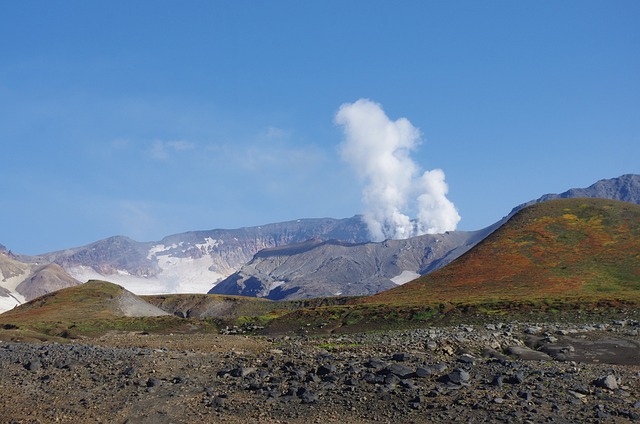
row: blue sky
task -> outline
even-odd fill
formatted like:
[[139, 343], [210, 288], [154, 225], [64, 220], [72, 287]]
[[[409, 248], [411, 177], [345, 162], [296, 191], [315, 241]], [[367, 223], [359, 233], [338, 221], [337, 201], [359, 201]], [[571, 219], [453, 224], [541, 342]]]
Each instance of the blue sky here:
[[250, 226], [307, 217], [349, 217], [361, 212], [363, 182], [339, 153], [344, 134], [334, 120], [340, 106], [363, 98], [378, 103], [392, 121], [404, 117], [422, 132], [421, 142], [410, 156], [422, 170], [443, 169], [449, 189], [448, 195], [462, 218], [457, 229], [478, 229], [497, 221], [516, 205], [546, 193], [587, 186], [600, 179], [640, 172], [640, 2], [634, 1], [220, 1], [28, 1], [3, 1], [0, 17], [0, 179], [0, 242], [15, 252], [33, 254], [86, 244], [113, 235], [126, 235], [142, 242], [189, 230]]

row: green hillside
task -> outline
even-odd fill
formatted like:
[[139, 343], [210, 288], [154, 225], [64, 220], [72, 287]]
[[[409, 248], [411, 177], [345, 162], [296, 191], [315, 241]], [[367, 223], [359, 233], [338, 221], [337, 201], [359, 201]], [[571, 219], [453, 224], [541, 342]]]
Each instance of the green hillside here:
[[133, 301], [134, 306], [142, 300], [118, 285], [102, 281], [91, 281], [87, 283], [53, 292], [30, 301], [0, 315], [0, 328], [5, 330], [4, 334], [0, 334], [5, 339], [29, 338], [37, 334], [64, 338], [88, 335], [93, 336], [110, 330], [133, 331], [180, 331], [185, 328], [193, 327], [192, 331], [200, 330], [209, 331], [212, 324], [204, 321], [185, 320], [174, 316], [142, 316], [130, 315], [122, 306], [123, 299], [130, 305]]
[[535, 204], [519, 212], [500, 228], [463, 256], [442, 269], [399, 287], [373, 296], [361, 299], [361, 303], [379, 303], [401, 305], [415, 305], [448, 302], [522, 301], [548, 299], [586, 300], [597, 301], [602, 299], [640, 302], [640, 205], [609, 200], [580, 198], [556, 200]]

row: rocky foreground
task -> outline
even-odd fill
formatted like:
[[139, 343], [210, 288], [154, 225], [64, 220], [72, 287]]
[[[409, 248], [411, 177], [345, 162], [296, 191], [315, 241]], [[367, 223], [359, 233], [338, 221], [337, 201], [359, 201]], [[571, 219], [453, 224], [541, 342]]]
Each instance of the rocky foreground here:
[[258, 336], [110, 334], [96, 340], [63, 344], [43, 344], [0, 342], [0, 422], [13, 423], [87, 422], [124, 423], [258, 422], [263, 423], [360, 422], [556, 422], [619, 423], [640, 422], [640, 322], [628, 319], [587, 325], [523, 323], [519, 322], [433, 328], [380, 334], [262, 337]]

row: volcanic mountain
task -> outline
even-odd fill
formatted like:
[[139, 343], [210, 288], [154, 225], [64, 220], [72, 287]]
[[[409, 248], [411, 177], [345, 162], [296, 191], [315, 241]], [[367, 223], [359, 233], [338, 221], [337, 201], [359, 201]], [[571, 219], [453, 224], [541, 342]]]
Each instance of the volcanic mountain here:
[[93, 279], [110, 281], [121, 285], [137, 294], [190, 293], [205, 293], [217, 282], [236, 271], [261, 249], [301, 242], [311, 239], [338, 239], [354, 243], [368, 241], [366, 225], [359, 216], [345, 219], [303, 219], [254, 227], [189, 232], [168, 236], [157, 242], [139, 242], [123, 236], [116, 236], [84, 246], [35, 256], [17, 256], [21, 261], [32, 263], [55, 263], [61, 266], [72, 276], [82, 282]]
[[[174, 234], [156, 242], [139, 242], [123, 236], [116, 236], [84, 246], [35, 256], [14, 255], [5, 248], [0, 248], [0, 263], [5, 257], [11, 260], [9, 265], [0, 265], [0, 310], [7, 309], [30, 298], [66, 284], [71, 285], [94, 279], [114, 282], [137, 294], [192, 293], [205, 293], [213, 287], [216, 293], [241, 294], [278, 299], [289, 299], [334, 295], [338, 293], [365, 295], [390, 288], [442, 267], [468, 250], [502, 224], [511, 214], [495, 224], [479, 231], [462, 232], [456, 231], [438, 235], [428, 235], [406, 240], [391, 240], [381, 243], [370, 243], [367, 228], [360, 216], [344, 219], [307, 219], [229, 230], [221, 229]], [[573, 189], [558, 195], [546, 195], [533, 202], [539, 202], [555, 197], [605, 197], [633, 202], [640, 200], [640, 175], [624, 175], [618, 178], [600, 181], [585, 189]], [[23, 295], [15, 289], [28, 278], [30, 287], [41, 284], [43, 280], [31, 278], [36, 270], [42, 270], [57, 282], [39, 292], [24, 285], [19, 288], [28, 294]], [[60, 269], [43, 267], [53, 263], [60, 266], [70, 276], [60, 285]]]
[[529, 205], [561, 198], [607, 198], [640, 204], [640, 175], [627, 174], [620, 177], [599, 181], [587, 188], [569, 190], [560, 194], [548, 194], [514, 208], [509, 215], [491, 226], [481, 230], [469, 232], [454, 231], [436, 235], [425, 235], [403, 240], [390, 240], [380, 243], [348, 244], [335, 241], [314, 241], [284, 248], [266, 249], [257, 253], [250, 262], [212, 288], [209, 293], [263, 297], [274, 300], [306, 298], [320, 296], [351, 295], [369, 295], [392, 288], [442, 267], [466, 252], [504, 223], [517, 212]]
[[611, 200], [578, 198], [547, 201], [529, 206], [519, 211], [503, 225], [467, 253], [445, 267], [402, 286], [361, 300], [364, 303], [376, 303], [414, 305], [441, 302], [463, 301], [470, 302], [522, 301], [559, 298], [560, 299], [587, 300], [613, 296], [621, 300], [640, 300], [640, 205]]
[[308, 298], [326, 296], [337, 296], [368, 295], [395, 287], [447, 263], [467, 250], [494, 229], [490, 227], [483, 230], [472, 232], [455, 231], [434, 235], [427, 235], [401, 240], [389, 240], [379, 243], [350, 244], [334, 240], [325, 241], [315, 240], [279, 248], [265, 249], [257, 253], [249, 263], [214, 287], [209, 293], [263, 297], [274, 300]]

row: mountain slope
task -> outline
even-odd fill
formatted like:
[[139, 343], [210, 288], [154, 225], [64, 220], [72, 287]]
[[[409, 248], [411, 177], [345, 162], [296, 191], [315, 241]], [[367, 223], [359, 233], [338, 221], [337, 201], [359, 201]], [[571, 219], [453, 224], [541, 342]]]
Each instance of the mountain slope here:
[[[83, 281], [94, 279], [110, 281], [122, 285], [136, 294], [189, 293], [205, 293], [219, 282], [230, 276], [215, 292], [219, 293], [257, 295], [273, 298], [296, 298], [351, 293], [366, 294], [385, 289], [416, 276], [436, 270], [458, 257], [508, 219], [521, 205], [505, 218], [488, 228], [472, 232], [450, 232], [441, 237], [423, 236], [424, 240], [410, 240], [391, 244], [384, 249], [361, 244], [368, 241], [367, 227], [358, 216], [346, 219], [306, 219], [232, 230], [196, 231], [169, 236], [157, 242], [141, 243], [122, 236], [113, 237], [84, 246], [34, 257], [10, 255], [14, 259], [30, 265], [31, 269], [44, 264], [57, 263], [76, 280]], [[634, 202], [640, 200], [640, 176], [632, 174], [600, 181], [585, 189], [573, 189], [558, 195], [546, 195], [530, 203], [535, 203], [557, 197], [585, 196], [590, 197], [606, 197]], [[305, 253], [279, 250], [277, 255], [253, 256], [261, 250], [304, 242], [314, 238], [328, 243], [316, 243]], [[0, 309], [4, 300], [7, 308], [19, 303], [14, 299], [0, 296]], [[15, 289], [27, 276], [18, 281], [4, 282], [0, 287]], [[422, 251], [424, 256], [404, 251], [408, 249]], [[333, 239], [343, 242], [339, 244], [326, 242]], [[348, 273], [355, 277], [347, 282]], [[362, 259], [371, 255], [376, 260]], [[390, 254], [392, 244], [397, 251]], [[315, 257], [323, 257], [320, 263]]]
[[337, 238], [349, 242], [361, 242], [369, 240], [366, 227], [359, 216], [346, 219], [304, 219], [267, 225], [229, 230], [222, 229], [190, 232], [168, 236], [158, 242], [137, 242], [126, 237], [118, 236], [99, 241], [86, 246], [45, 254], [35, 257], [21, 256], [21, 261], [37, 263], [57, 263], [76, 279], [83, 281], [94, 279], [106, 280], [117, 283], [138, 294], [187, 293], [205, 293], [218, 281], [236, 271], [256, 253], [265, 248], [301, 242], [312, 238], [329, 239]]
[[441, 235], [425, 235], [410, 239], [360, 245], [347, 245], [328, 242], [303, 245], [304, 248], [267, 250], [260, 252], [237, 272], [222, 281], [208, 293], [264, 297], [275, 300], [284, 299], [298, 299], [316, 296], [349, 295], [367, 295], [389, 289], [420, 275], [434, 271], [446, 265], [463, 254], [505, 222], [518, 211], [529, 205], [557, 198], [588, 197], [592, 198], [601, 197], [640, 203], [640, 175], [627, 174], [617, 178], [602, 180], [585, 189], [572, 189], [560, 194], [549, 194], [514, 208], [510, 214], [495, 224], [482, 230], [471, 232], [452, 231]]
[[555, 298], [596, 298], [605, 296], [640, 301], [640, 205], [610, 200], [578, 198], [548, 201], [532, 205], [516, 213], [509, 221], [464, 255], [445, 267], [400, 287], [360, 300], [364, 303], [384, 303], [409, 305], [453, 301], [501, 301]]
[[435, 261], [444, 262], [452, 251], [462, 251], [483, 238], [487, 230], [476, 232], [449, 232], [445, 234], [428, 235], [402, 240], [390, 240], [380, 243], [348, 244], [334, 240], [326, 241], [315, 240], [282, 248], [265, 249], [257, 253], [252, 260], [239, 271], [216, 285], [209, 293], [216, 294], [228, 294], [261, 297], [276, 300], [345, 295], [367, 295], [392, 288], [411, 280], [428, 271]]
[[39, 297], [0, 315], [0, 322], [9, 322], [16, 324], [51, 322], [65, 322], [110, 319], [120, 317], [151, 317], [168, 315], [167, 313], [144, 301], [120, 286], [111, 283], [100, 281], [91, 281], [84, 284], [67, 288]]
[[31, 264], [22, 262], [14, 257], [5, 249], [4, 252], [0, 252], [0, 313], [42, 295], [62, 288], [74, 286], [81, 283], [69, 275], [59, 266], [54, 264], [44, 265]]
[[20, 283], [15, 289], [28, 300], [31, 300], [43, 295], [65, 288], [77, 285], [81, 283], [66, 273], [62, 267], [56, 264], [50, 264], [36, 267], [32, 275]]

